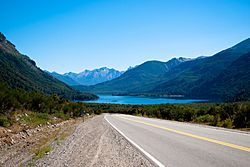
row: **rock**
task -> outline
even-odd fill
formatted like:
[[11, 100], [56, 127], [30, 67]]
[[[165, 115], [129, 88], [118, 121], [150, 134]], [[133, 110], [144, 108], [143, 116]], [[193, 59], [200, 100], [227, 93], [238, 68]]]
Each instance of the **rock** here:
[[10, 138], [10, 145], [11, 145], [15, 144], [15, 140], [12, 138]]
[[22, 132], [19, 133], [22, 139], [26, 139], [27, 135], [26, 133]]
[[28, 136], [30, 136], [31, 135], [29, 131], [27, 130], [23, 130], [24, 133]]
[[5, 128], [0, 127], [0, 137], [5, 137], [7, 134], [7, 132]]

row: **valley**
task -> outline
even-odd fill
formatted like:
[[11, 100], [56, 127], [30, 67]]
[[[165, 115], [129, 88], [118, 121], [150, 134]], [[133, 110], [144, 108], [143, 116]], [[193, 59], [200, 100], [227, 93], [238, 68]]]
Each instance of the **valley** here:
[[1, 1], [0, 48], [0, 167], [198, 167], [249, 167], [250, 155], [250, 0], [203, 1], [197, 0], [78, 0], [71, 1], [51, 0], [36, 1], [32, 0]]
[[83, 92], [87, 92], [99, 94], [130, 95], [139, 95], [161, 97], [181, 96], [185, 98], [204, 99], [208, 99], [212, 101], [240, 101], [249, 100], [250, 92], [249, 58], [250, 48], [250, 39], [247, 39], [239, 43], [212, 56], [202, 57], [198, 57], [193, 59], [183, 58], [174, 58], [166, 62], [154, 61], [148, 61], [124, 72], [124, 73], [111, 80], [89, 86], [87, 85], [74, 85], [73, 87]]
[[[157, 166], [182, 166], [192, 159], [199, 157], [191, 166], [209, 166], [215, 163], [219, 166], [222, 162], [228, 166], [247, 166], [249, 148], [250, 108], [250, 38], [211, 56], [192, 58], [173, 58], [165, 62], [155, 60], [146, 62], [124, 71], [119, 71], [112, 68], [103, 67], [98, 69], [88, 70], [78, 73], [69, 72], [64, 74], [45, 71], [36, 66], [36, 62], [18, 51], [15, 46], [0, 32], [0, 151], [0, 166], [7, 166]], [[181, 155], [181, 160], [175, 157], [165, 156], [174, 154]], [[167, 150], [160, 150], [163, 145]], [[240, 142], [236, 140], [235, 136], [240, 138]], [[229, 151], [233, 157], [227, 156]], [[169, 141], [171, 145], [163, 141]], [[209, 144], [209, 149], [205, 149]]]

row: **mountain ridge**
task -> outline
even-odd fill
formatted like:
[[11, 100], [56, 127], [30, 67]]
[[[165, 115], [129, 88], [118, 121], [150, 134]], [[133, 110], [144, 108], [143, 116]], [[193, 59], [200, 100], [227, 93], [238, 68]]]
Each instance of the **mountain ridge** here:
[[[157, 79], [159, 75], [162, 75], [168, 71], [172, 68], [178, 65], [183, 62], [191, 60], [185, 58], [179, 57], [181, 58], [173, 58], [166, 62], [165, 62], [154, 60], [147, 61], [125, 72], [119, 77], [112, 80], [101, 83], [91, 86], [87, 87], [85, 86], [76, 86], [76, 88], [82, 91], [84, 90], [87, 91], [92, 91], [98, 93], [117, 93], [115, 92], [123, 93], [127, 93], [133, 89], [142, 87], [141, 86], [141, 85], [152, 81], [152, 79]], [[105, 90], [98, 91], [100, 90], [97, 89], [102, 89], [103, 86], [105, 86]]]
[[[242, 41], [235, 45], [227, 49], [225, 49], [211, 56], [207, 57], [198, 57], [194, 59], [189, 59], [183, 62], [175, 64], [172, 68], [170, 63], [175, 61], [175, 59], [172, 59], [167, 62], [170, 66], [169, 70], [165, 65], [165, 62], [155, 61], [149, 61], [141, 64], [132, 69], [127, 71], [119, 77], [115, 79], [102, 83], [93, 86], [85, 87], [78, 86], [77, 89], [92, 92], [98, 93], [115, 94], [141, 94], [163, 96], [161, 95], [167, 96], [178, 95], [182, 96], [186, 98], [192, 97], [193, 98], [211, 98], [211, 96], [202, 94], [203, 90], [207, 88], [202, 85], [207, 85], [221, 75], [235, 61], [245, 54], [250, 53], [250, 38], [246, 38], [248, 39]], [[239, 96], [237, 92], [233, 92], [230, 96], [230, 98], [225, 98], [222, 94], [215, 94], [214, 99], [219, 100], [226, 100], [231, 101], [235, 99], [235, 96]], [[245, 100], [246, 96], [240, 96], [243, 98], [240, 100]], [[224, 91], [224, 96], [227, 94]], [[245, 73], [250, 71], [244, 71]], [[249, 83], [246, 80], [245, 83]], [[246, 87], [249, 85], [243, 85]]]
[[[183, 94], [183, 93], [189, 96], [195, 92], [191, 90], [195, 90], [198, 91], [198, 87], [205, 83], [210, 81], [217, 77], [217, 75], [229, 66], [230, 64], [241, 56], [250, 51], [250, 38], [247, 39], [227, 49], [221, 51], [212, 56], [202, 59], [202, 61], [196, 64], [188, 69], [187, 68], [185, 69], [179, 74], [170, 79], [166, 77], [164, 78], [167, 78], [164, 83], [155, 88], [156, 92], [170, 92], [176, 94]], [[169, 72], [168, 74], [164, 74], [167, 76], [171, 75]], [[173, 90], [177, 90], [174, 93]], [[174, 73], [173, 71], [170, 72]]]
[[[250, 52], [247, 53], [241, 56], [229, 65], [229, 67], [222, 71], [216, 78], [209, 82], [204, 84], [201, 89], [203, 92], [199, 94], [206, 94], [212, 97], [221, 96], [226, 98], [224, 99], [232, 99], [232, 101], [237, 101], [243, 99], [249, 100], [250, 98], [250, 67]], [[198, 92], [200, 91], [196, 91], [194, 92]]]
[[111, 80], [118, 77], [125, 72], [121, 71], [119, 71], [112, 68], [102, 67], [97, 69], [91, 70], [87, 70], [87, 69], [79, 73], [70, 72], [62, 74], [59, 74], [55, 72], [49, 72], [49, 74], [67, 84], [72, 86], [75, 85], [93, 85], [110, 80]]
[[30, 92], [38, 92], [43, 93], [48, 95], [52, 94], [56, 94], [62, 97], [69, 99], [78, 99], [80, 100], [95, 99], [98, 97], [88, 93], [81, 93], [78, 91], [58, 80], [52, 77], [42, 70], [36, 66], [35, 62], [27, 56], [20, 53], [11, 42], [8, 41], [4, 35], [0, 32], [0, 82], [7, 84], [10, 88], [17, 89], [23, 89]]

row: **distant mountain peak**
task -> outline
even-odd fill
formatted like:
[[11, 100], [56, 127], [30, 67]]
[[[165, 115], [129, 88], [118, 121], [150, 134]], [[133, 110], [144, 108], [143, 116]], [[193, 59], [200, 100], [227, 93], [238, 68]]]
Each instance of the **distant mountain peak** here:
[[173, 58], [166, 62], [165, 61], [166, 72], [167, 72], [176, 66], [184, 62], [192, 60], [193, 59], [188, 58], [180, 57], [178, 58]]
[[108, 70], [110, 69], [106, 67], [103, 67], [99, 68], [99, 70]]
[[118, 77], [123, 73], [123, 71], [119, 71], [112, 68], [104, 67], [102, 67], [97, 69], [91, 70], [85, 69], [85, 70], [79, 73], [77, 73], [69, 72], [62, 75], [55, 73], [49, 73], [58, 79], [70, 85], [92, 85], [107, 81]]
[[166, 62], [176, 61], [183, 62], [188, 61], [193, 59], [189, 58], [181, 57], [177, 58], [175, 57], [171, 59]]
[[179, 61], [183, 62], [193, 60], [190, 58], [181, 57], [177, 58]]

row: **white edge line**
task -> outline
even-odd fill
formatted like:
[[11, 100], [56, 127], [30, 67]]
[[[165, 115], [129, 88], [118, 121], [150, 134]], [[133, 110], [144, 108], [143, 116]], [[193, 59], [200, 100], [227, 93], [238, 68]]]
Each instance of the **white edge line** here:
[[106, 117], [106, 114], [104, 117], [107, 122], [117, 131], [128, 141], [138, 149], [146, 156], [158, 166], [161, 167], [165, 167], [165, 165], [164, 165], [155, 158], [149, 153], [147, 152], [133, 141], [129, 138], [122, 132], [109, 121]]

